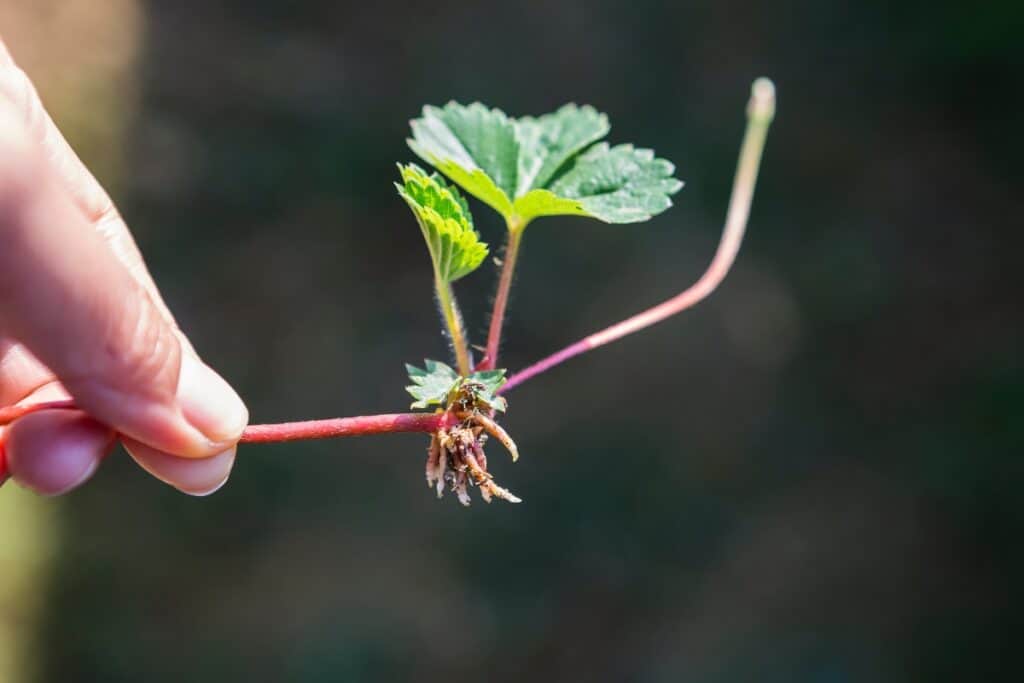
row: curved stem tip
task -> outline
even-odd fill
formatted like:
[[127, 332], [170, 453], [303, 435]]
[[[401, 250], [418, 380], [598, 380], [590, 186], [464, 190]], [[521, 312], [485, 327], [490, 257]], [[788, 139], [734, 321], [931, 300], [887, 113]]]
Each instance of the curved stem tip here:
[[534, 377], [572, 358], [655, 324], [686, 310], [710, 295], [723, 280], [734, 262], [744, 236], [767, 132], [775, 111], [775, 88], [770, 80], [762, 78], [754, 82], [747, 110], [748, 121], [741, 148], [728, 211], [719, 246], [711, 263], [697, 282], [679, 294], [649, 309], [582, 339], [512, 375], [499, 391], [506, 392]]

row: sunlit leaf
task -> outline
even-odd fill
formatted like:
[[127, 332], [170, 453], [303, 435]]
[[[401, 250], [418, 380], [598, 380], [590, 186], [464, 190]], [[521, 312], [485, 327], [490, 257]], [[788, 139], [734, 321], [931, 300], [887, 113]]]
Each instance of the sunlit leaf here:
[[478, 103], [463, 107], [453, 102], [442, 108], [427, 106], [423, 108], [423, 117], [412, 121], [413, 138], [408, 141], [411, 149], [419, 156], [442, 172], [468, 192], [506, 216], [511, 210], [510, 198], [515, 192], [519, 149], [514, 122], [498, 109], [491, 110]]
[[532, 189], [545, 187], [560, 168], [577, 153], [608, 134], [610, 126], [607, 116], [590, 106], [578, 107], [574, 104], [567, 104], [555, 112], [537, 118], [521, 117], [515, 121], [520, 145], [516, 198], [521, 197]]
[[411, 122], [413, 138], [408, 141], [412, 150], [465, 190], [498, 211], [511, 224], [524, 224], [537, 217], [555, 215], [589, 216], [610, 223], [642, 222], [672, 206], [669, 197], [683, 186], [673, 177], [674, 165], [654, 156], [654, 152], [624, 144], [613, 147], [597, 142], [611, 130], [607, 117], [590, 106], [565, 105], [555, 112], [538, 117], [510, 118], [499, 110], [476, 103], [467, 106], [451, 102], [442, 108], [425, 106], [422, 117]]
[[560, 197], [577, 200], [585, 213], [608, 223], [627, 223], [645, 221], [672, 206], [670, 195], [680, 190], [684, 183], [673, 177], [674, 165], [665, 160], [656, 158], [652, 150], [635, 148], [631, 145], [620, 145], [610, 148], [606, 143], [599, 143], [578, 157], [571, 168], [551, 185], [550, 191]]

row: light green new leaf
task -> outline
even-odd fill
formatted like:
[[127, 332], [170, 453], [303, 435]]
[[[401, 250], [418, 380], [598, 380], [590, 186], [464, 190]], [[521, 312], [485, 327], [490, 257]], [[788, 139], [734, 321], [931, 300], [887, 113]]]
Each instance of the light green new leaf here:
[[411, 404], [411, 409], [426, 408], [432, 405], [446, 405], [449, 395], [461, 384], [462, 379], [454, 369], [440, 361], [425, 360], [425, 370], [406, 363], [406, 369], [413, 384], [406, 387], [407, 392], [417, 401]]
[[476, 103], [466, 106], [451, 102], [442, 108], [424, 107], [423, 117], [412, 121], [413, 138], [408, 141], [412, 150], [470, 193], [497, 210], [511, 224], [523, 225], [542, 215], [586, 215], [612, 224], [642, 221], [672, 206], [668, 196], [680, 190], [682, 183], [672, 177], [675, 168], [668, 162], [654, 158], [653, 152], [622, 145], [610, 149], [606, 144], [594, 144], [611, 130], [606, 116], [589, 106], [566, 105], [555, 112], [543, 116], [512, 119], [499, 110]]
[[402, 184], [395, 184], [398, 191], [414, 213], [427, 244], [438, 278], [445, 282], [453, 282], [473, 271], [483, 262], [488, 252], [487, 245], [480, 241], [478, 233], [474, 229], [471, 213], [465, 200], [454, 187], [449, 187], [437, 173], [429, 175], [413, 164], [406, 166], [399, 165], [402, 180]]

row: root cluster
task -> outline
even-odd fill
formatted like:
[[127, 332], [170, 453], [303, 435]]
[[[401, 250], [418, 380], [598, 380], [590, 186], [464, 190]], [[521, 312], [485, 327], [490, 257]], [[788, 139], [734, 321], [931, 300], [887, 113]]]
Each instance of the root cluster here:
[[470, 505], [469, 487], [474, 486], [479, 488], [482, 499], [489, 504], [494, 497], [517, 504], [522, 500], [494, 482], [493, 477], [487, 470], [487, 457], [483, 449], [489, 437], [493, 437], [508, 449], [514, 462], [518, 459], [518, 450], [509, 435], [489, 417], [478, 411], [452, 412], [452, 427], [443, 427], [432, 435], [426, 464], [426, 478], [428, 486], [436, 489], [438, 497], [442, 497], [446, 488], [454, 492], [460, 503], [466, 506]]

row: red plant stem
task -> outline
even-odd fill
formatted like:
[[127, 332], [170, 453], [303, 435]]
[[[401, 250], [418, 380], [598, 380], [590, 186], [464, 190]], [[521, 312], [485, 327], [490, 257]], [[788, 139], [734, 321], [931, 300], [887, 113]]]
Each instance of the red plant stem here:
[[[457, 420], [450, 413], [400, 413], [362, 416], [271, 424], [249, 425], [243, 432], [239, 443], [272, 443], [389, 433], [408, 432], [432, 433], [443, 427], [449, 427]], [[11, 406], [0, 409], [0, 426], [6, 425], [29, 414], [45, 410], [59, 410], [78, 409], [72, 399]], [[5, 439], [0, 434], [0, 486], [9, 478], [4, 445]]]
[[267, 443], [377, 434], [396, 432], [414, 432], [433, 433], [445, 425], [451, 418], [447, 413], [401, 413], [340, 418], [273, 424], [251, 425], [245, 428], [240, 443]]
[[502, 394], [562, 363], [595, 347], [588, 337], [578, 341], [510, 376], [504, 385], [500, 387], [497, 393]]
[[[266, 443], [378, 434], [396, 432], [417, 432], [432, 433], [443, 427], [450, 426], [455, 418], [446, 413], [402, 413], [373, 415], [271, 424], [248, 425], [241, 436], [240, 443]], [[73, 400], [67, 399], [0, 408], [0, 426], [8, 424], [26, 415], [44, 410], [78, 409]]]
[[645, 311], [584, 338], [512, 375], [499, 391], [503, 393], [571, 358], [609, 343], [662, 321], [691, 307], [711, 294], [723, 280], [730, 269], [739, 250], [745, 231], [768, 127], [774, 115], [774, 86], [766, 79], [760, 79], [754, 83], [748, 109], [748, 123], [742, 144], [725, 225], [716, 253], [707, 269], [697, 282], [679, 294]]
[[482, 370], [488, 370], [496, 367], [500, 347], [503, 325], [511, 288], [520, 245], [525, 224], [517, 223], [509, 223], [508, 240], [503, 260], [502, 269], [496, 294], [490, 323], [485, 355], [477, 369]]
[[696, 283], [681, 293], [643, 312], [586, 337], [512, 375], [499, 391], [503, 393], [544, 372], [576, 356], [614, 341], [671, 317], [691, 307], [711, 294], [728, 272], [739, 248], [742, 235], [742, 228], [738, 231], [728, 229], [724, 232], [716, 255], [705, 272]]

